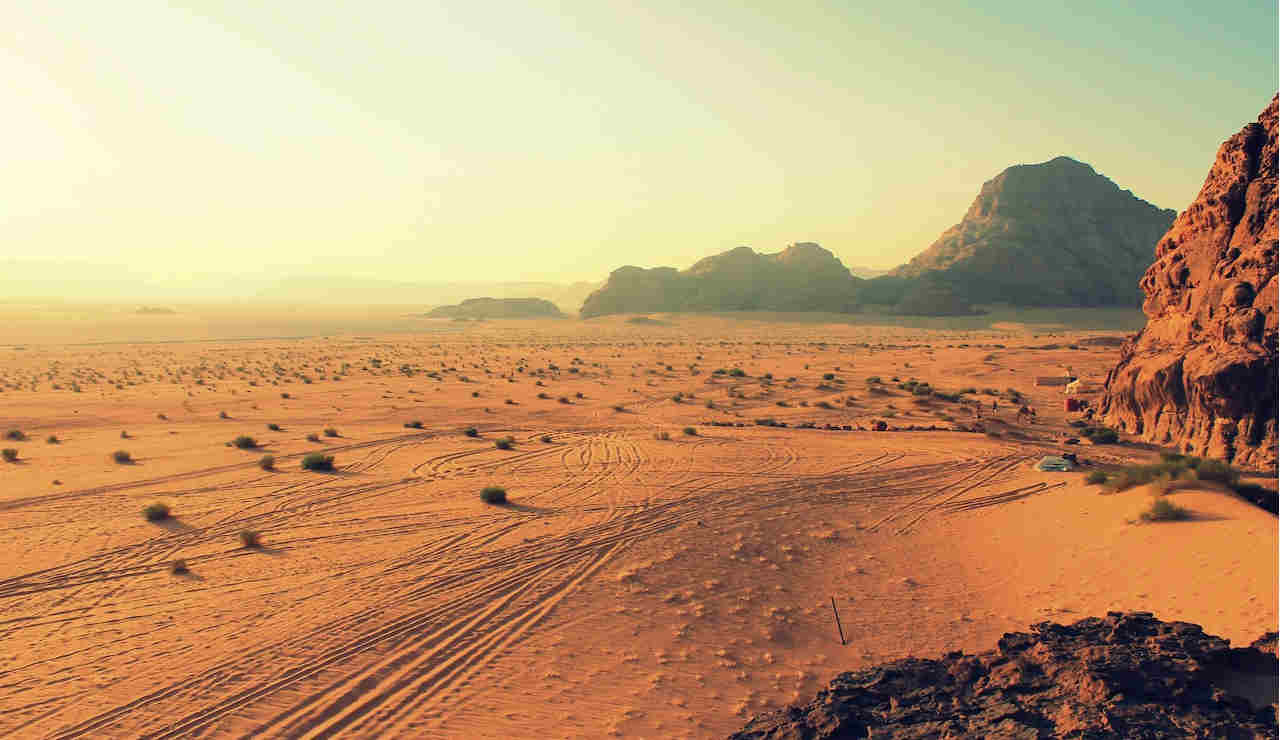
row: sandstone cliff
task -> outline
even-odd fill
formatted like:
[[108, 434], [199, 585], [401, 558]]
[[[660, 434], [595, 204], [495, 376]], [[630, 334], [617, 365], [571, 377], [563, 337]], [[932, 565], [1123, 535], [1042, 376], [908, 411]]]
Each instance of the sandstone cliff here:
[[832, 253], [816, 244], [799, 242], [778, 253], [760, 254], [743, 246], [702, 260], [683, 272], [669, 267], [646, 269], [628, 266], [615, 270], [601, 289], [591, 294], [581, 309], [582, 318], [621, 313], [724, 311], [752, 310], [849, 312], [856, 309], [855, 293], [859, 281]]
[[1134, 285], [1151, 262], [1152, 247], [1177, 214], [1145, 202], [1080, 161], [1061, 156], [1047, 162], [1010, 167], [985, 184], [961, 221], [945, 232], [928, 249], [891, 273], [898, 278], [927, 278], [952, 285], [959, 298], [972, 303], [1010, 303], [1018, 305], [1136, 305], [1141, 298]]
[[864, 738], [1192, 738], [1273, 738], [1277, 737], [1275, 633], [1271, 633], [1248, 648], [1231, 649], [1225, 640], [1204, 633], [1198, 625], [1180, 622], [1164, 623], [1146, 613], [1112, 613], [1104, 618], [1090, 618], [1065, 626], [1046, 622], [1033, 626], [1031, 633], [1005, 633], [996, 650], [974, 655], [951, 653], [938, 660], [910, 658], [837, 676], [811, 703], [756, 717], [730, 740], [830, 740]]
[[1148, 324], [1122, 351], [1120, 362], [1108, 375], [1102, 411], [1109, 423], [1156, 443], [1176, 446], [1180, 451], [1226, 459], [1241, 465], [1274, 468], [1277, 458], [1277, 102], [1275, 98], [1259, 117], [1221, 145], [1200, 193], [1155, 247], [1155, 261], [1141, 279]]

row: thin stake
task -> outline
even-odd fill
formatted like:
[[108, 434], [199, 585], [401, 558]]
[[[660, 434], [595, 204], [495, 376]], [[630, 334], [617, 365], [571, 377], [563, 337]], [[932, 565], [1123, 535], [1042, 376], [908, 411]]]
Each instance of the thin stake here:
[[835, 601], [833, 595], [831, 598], [831, 602], [841, 642], [842, 645], [846, 645], [846, 642]]

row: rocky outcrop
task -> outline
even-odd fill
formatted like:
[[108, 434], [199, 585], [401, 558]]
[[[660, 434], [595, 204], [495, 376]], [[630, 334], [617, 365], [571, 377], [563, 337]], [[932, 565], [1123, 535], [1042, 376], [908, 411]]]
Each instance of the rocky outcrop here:
[[823, 740], [875, 738], [1277, 738], [1277, 664], [1273, 639], [1271, 652], [1255, 648], [1231, 649], [1225, 639], [1205, 634], [1199, 626], [1182, 622], [1163, 622], [1146, 613], [1111, 613], [1104, 618], [1088, 618], [1067, 626], [1045, 622], [1033, 626], [1030, 633], [1005, 633], [995, 650], [973, 655], [952, 652], [938, 660], [910, 658], [837, 676], [812, 702], [754, 718], [733, 740]]
[[929, 278], [951, 284], [960, 298], [971, 303], [1069, 306], [1136, 305], [1141, 297], [1134, 284], [1151, 263], [1152, 247], [1177, 214], [1145, 202], [1083, 163], [1067, 157], [1058, 157], [1044, 163], [1012, 166], [985, 184], [961, 221], [941, 235], [930, 247], [891, 274], [901, 278]]
[[563, 318], [564, 314], [552, 302], [538, 298], [517, 298], [497, 299], [484, 297], [464, 300], [460, 304], [436, 307], [425, 315], [431, 318], [478, 319], [547, 318]]
[[1155, 261], [1141, 279], [1148, 325], [1122, 349], [1120, 362], [1108, 375], [1102, 412], [1111, 424], [1153, 442], [1177, 447], [1179, 451], [1225, 459], [1243, 466], [1275, 468], [1277, 458], [1277, 104], [1275, 98], [1258, 118], [1222, 144], [1197, 199], [1183, 212], [1156, 246]]
[[622, 313], [744, 311], [750, 310], [851, 312], [856, 309], [856, 291], [859, 280], [830, 252], [814, 243], [796, 243], [778, 253], [761, 254], [743, 246], [702, 260], [683, 272], [669, 267], [646, 269], [628, 266], [615, 270], [601, 289], [591, 294], [584, 303], [581, 312], [583, 318]]

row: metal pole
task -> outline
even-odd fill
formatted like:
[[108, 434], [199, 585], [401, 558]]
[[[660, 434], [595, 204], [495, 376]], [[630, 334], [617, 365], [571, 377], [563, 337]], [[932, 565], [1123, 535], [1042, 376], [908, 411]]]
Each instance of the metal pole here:
[[831, 602], [841, 642], [842, 645], [846, 645], [846, 642], [835, 601], [833, 596], [831, 596]]

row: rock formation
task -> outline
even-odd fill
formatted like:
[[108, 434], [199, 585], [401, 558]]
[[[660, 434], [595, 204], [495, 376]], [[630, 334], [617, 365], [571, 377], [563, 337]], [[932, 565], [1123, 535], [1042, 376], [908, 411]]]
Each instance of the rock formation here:
[[484, 297], [464, 300], [460, 304], [436, 307], [425, 315], [430, 318], [481, 319], [541, 318], [563, 318], [564, 314], [552, 302], [538, 298], [515, 298], [497, 299]]
[[855, 293], [859, 282], [832, 253], [813, 243], [797, 243], [775, 254], [760, 254], [747, 247], [741, 247], [701, 260], [683, 272], [669, 267], [646, 269], [628, 266], [613, 271], [604, 287], [589, 295], [580, 312], [583, 318], [622, 313], [725, 311], [749, 310], [850, 312], [856, 309]]
[[930, 247], [891, 274], [901, 278], [931, 278], [951, 284], [960, 298], [976, 304], [1057, 305], [1065, 306], [1136, 305], [1141, 297], [1134, 284], [1151, 263], [1152, 247], [1177, 215], [1140, 199], [1085, 164], [1067, 157], [1059, 157], [1044, 163], [1010, 167], [985, 184], [961, 221], [941, 235]]
[[970, 656], [956, 651], [936, 660], [910, 658], [837, 676], [812, 702], [754, 718], [733, 740], [823, 740], [875, 738], [1277, 738], [1277, 664], [1273, 634], [1248, 648], [1231, 649], [1227, 641], [1204, 633], [1198, 625], [1180, 622], [1164, 623], [1147, 613], [1110, 613], [1105, 618], [1088, 618], [1067, 626], [1047, 622], [1032, 626], [1032, 633], [1006, 633], [995, 650]]
[[1277, 102], [1274, 98], [1258, 119], [1222, 144], [1197, 199], [1181, 214], [1155, 248], [1155, 261], [1141, 279], [1148, 324], [1123, 350], [1119, 363], [1108, 375], [1102, 411], [1109, 423], [1152, 442], [1176, 446], [1179, 451], [1225, 459], [1241, 465], [1274, 468], [1277, 461]]

